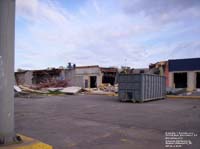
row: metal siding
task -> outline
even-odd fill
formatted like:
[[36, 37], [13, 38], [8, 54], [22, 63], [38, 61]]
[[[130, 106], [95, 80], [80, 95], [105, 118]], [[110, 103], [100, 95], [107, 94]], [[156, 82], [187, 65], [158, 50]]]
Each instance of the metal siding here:
[[169, 70], [170, 72], [175, 71], [189, 71], [200, 70], [200, 58], [194, 58], [190, 59], [181, 59], [173, 60], [169, 60]]
[[144, 75], [142, 75], [141, 80], [141, 92], [140, 92], [142, 100], [144, 98], [144, 94], [145, 90], [144, 83], [145, 79]]
[[152, 76], [150, 76], [150, 83], [149, 81], [150, 85], [150, 94], [149, 98], [152, 98], [153, 96], [153, 85]]

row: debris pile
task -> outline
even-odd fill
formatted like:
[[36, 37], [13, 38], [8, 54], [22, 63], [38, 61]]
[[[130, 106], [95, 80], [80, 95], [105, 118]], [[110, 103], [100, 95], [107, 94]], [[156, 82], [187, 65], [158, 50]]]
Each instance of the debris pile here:
[[113, 87], [112, 85], [108, 83], [103, 83], [105, 84], [101, 84], [98, 88], [99, 90], [107, 92], [112, 92], [117, 93], [118, 91], [118, 84], [115, 84]]
[[30, 98], [37, 97], [41, 97], [41, 94], [38, 95], [38, 91], [36, 90], [32, 90], [27, 87], [20, 85], [21, 86], [14, 85], [14, 96], [17, 97]]
[[36, 85], [32, 86], [24, 85], [18, 85], [20, 86], [15, 85], [14, 87], [15, 95], [18, 96], [24, 94], [56, 94], [54, 95], [63, 94], [75, 94], [79, 93], [82, 89], [81, 87], [67, 87], [68, 83], [68, 81], [66, 80], [55, 80], [55, 81], [40, 83]]
[[66, 80], [56, 80], [54, 81], [42, 83], [37, 84], [37, 85], [29, 87], [32, 89], [39, 90], [43, 88], [51, 88], [49, 87], [54, 88], [67, 87], [68, 83], [68, 81]]
[[186, 89], [172, 88], [167, 87], [166, 90], [167, 95], [178, 95], [186, 92]]
[[117, 96], [118, 88], [118, 84], [115, 84], [113, 87], [112, 85], [108, 83], [103, 83], [105, 84], [101, 84], [98, 88], [86, 88], [83, 90], [85, 94], [100, 95], [104, 95]]
[[166, 90], [167, 95], [171, 95], [182, 96], [200, 96], [200, 90], [198, 89], [191, 91], [186, 90], [188, 89], [176, 88], [169, 88], [169, 86]]
[[16, 95], [33, 94], [38, 94], [42, 95], [49, 94], [53, 95], [64, 94], [68, 94], [73, 95], [77, 94], [81, 92], [84, 94], [107, 95], [111, 95], [113, 96], [118, 94], [116, 94], [118, 91], [118, 84], [115, 84], [113, 87], [112, 85], [108, 83], [102, 84], [97, 88], [88, 88], [82, 89], [81, 87], [75, 86], [67, 87], [67, 81], [53, 81], [55, 82], [41, 83], [34, 86], [22, 85], [16, 86], [15, 84], [14, 88]]
[[30, 93], [35, 93], [44, 94], [49, 93], [44, 90], [40, 90], [32, 89], [32, 88], [27, 86], [19, 85], [19, 87], [23, 92]]

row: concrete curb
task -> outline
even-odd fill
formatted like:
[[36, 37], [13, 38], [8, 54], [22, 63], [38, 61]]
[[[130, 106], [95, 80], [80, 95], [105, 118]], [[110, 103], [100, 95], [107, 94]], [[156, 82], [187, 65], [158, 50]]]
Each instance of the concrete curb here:
[[40, 140], [36, 140], [32, 138], [30, 138], [22, 135], [18, 135], [22, 138], [23, 142], [19, 144], [15, 144], [6, 146], [0, 146], [0, 149], [53, 149], [53, 147], [49, 145], [39, 141]]
[[168, 98], [175, 99], [200, 99], [200, 96], [182, 96], [170, 95], [165, 96]]

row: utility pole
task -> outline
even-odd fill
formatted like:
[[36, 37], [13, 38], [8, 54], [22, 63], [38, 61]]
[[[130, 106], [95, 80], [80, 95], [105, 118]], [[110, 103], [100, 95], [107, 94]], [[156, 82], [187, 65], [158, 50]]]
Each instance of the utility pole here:
[[18, 141], [18, 137], [16, 137], [14, 123], [14, 91], [13, 87], [14, 83], [14, 48], [15, 26], [15, 0], [0, 0], [0, 146], [3, 145], [12, 144]]
[[14, 115], [14, 65], [14, 61], [15, 29], [15, 0], [0, 0], [0, 149], [17, 149], [21, 148], [26, 149], [40, 149], [38, 148], [52, 149], [52, 146], [49, 145], [41, 142], [37, 140], [23, 136], [24, 135], [17, 136], [15, 132]]

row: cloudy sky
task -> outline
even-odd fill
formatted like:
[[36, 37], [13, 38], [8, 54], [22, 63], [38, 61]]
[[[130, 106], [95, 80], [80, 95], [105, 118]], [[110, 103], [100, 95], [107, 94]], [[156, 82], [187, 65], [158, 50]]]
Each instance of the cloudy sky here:
[[16, 68], [31, 69], [40, 69], [50, 67], [66, 66], [69, 61], [78, 65], [123, 66], [127, 65], [135, 68], [148, 67], [149, 63], [170, 59], [183, 58], [200, 57], [200, 0], [16, 0], [16, 37], [15, 54]]

